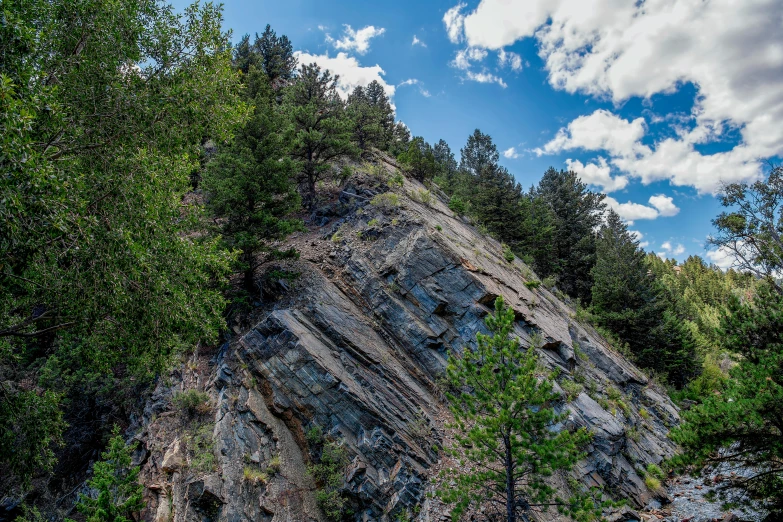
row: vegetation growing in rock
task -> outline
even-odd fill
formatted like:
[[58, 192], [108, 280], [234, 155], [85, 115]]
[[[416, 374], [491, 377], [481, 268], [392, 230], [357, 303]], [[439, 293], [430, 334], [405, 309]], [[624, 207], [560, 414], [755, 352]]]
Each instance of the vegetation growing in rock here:
[[144, 487], [138, 482], [139, 466], [131, 466], [131, 455], [132, 447], [125, 443], [116, 425], [106, 451], [102, 455], [103, 460], [95, 463], [93, 467], [93, 475], [87, 484], [95, 493], [81, 495], [76, 505], [77, 510], [84, 515], [88, 522], [131, 522], [138, 519], [137, 514], [145, 506], [142, 497]]
[[550, 405], [558, 399], [551, 382], [539, 375], [536, 349], [522, 349], [517, 338], [513, 337], [514, 313], [499, 296], [495, 303], [495, 312], [487, 317], [486, 323], [491, 335], [477, 334], [478, 347], [475, 351], [467, 350], [460, 356], [450, 355], [447, 371], [448, 378], [454, 392], [448, 394], [455, 421], [455, 445], [448, 451], [464, 463], [466, 470], [449, 477], [454, 483], [437, 492], [445, 502], [453, 505], [452, 517], [455, 521], [470, 507], [481, 507], [484, 518], [500, 517], [509, 522], [520, 520], [534, 512], [556, 505], [580, 519], [588, 519], [601, 513], [584, 495], [565, 500], [557, 498], [555, 489], [545, 480], [555, 472], [570, 469], [582, 456], [582, 448], [592, 437], [585, 431], [551, 430], [553, 426], [563, 419]]

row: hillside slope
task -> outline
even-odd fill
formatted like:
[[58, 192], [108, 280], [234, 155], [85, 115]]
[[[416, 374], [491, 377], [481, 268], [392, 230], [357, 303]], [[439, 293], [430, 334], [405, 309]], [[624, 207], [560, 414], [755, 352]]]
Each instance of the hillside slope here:
[[[425, 496], [434, 486], [436, 471], [454, 466], [439, 449], [449, 439], [447, 406], [437, 382], [450, 352], [471, 347], [496, 296], [502, 295], [517, 315], [516, 333], [525, 347], [540, 338], [543, 365], [561, 370], [558, 380], [568, 392], [557, 408], [568, 410], [568, 425], [585, 426], [596, 434], [587, 458], [574, 474], [583, 484], [604, 486], [616, 498], [627, 498], [630, 506], [641, 507], [658, 493], [649, 491], [639, 470], [672, 455], [675, 447], [667, 438], [668, 428], [679, 421], [677, 410], [665, 395], [655, 390], [644, 375], [607, 344], [595, 331], [576, 320], [573, 310], [542, 285], [536, 287], [535, 276], [520, 260], [505, 261], [500, 243], [484, 236], [432, 195], [429, 202], [423, 186], [410, 179], [394, 190], [377, 177], [360, 174], [349, 180], [334, 203], [316, 211], [314, 228], [289, 240], [301, 253], [300, 260], [270, 263], [261, 279], [262, 292], [250, 316], [233, 325], [234, 334], [217, 355], [197, 355], [157, 389], [138, 424], [142, 449], [138, 451], [148, 506], [144, 518], [158, 522], [200, 520], [299, 522], [324, 519], [316, 505], [317, 488], [306, 469], [317, 429], [343, 444], [350, 462], [345, 471], [343, 492], [350, 500], [356, 520], [391, 520], [404, 509], [419, 513], [418, 520], [448, 520], [444, 508]], [[173, 411], [171, 397], [188, 387], [207, 391], [212, 408], [189, 416]], [[199, 443], [199, 433], [214, 435], [214, 446]], [[567, 487], [563, 477], [553, 478], [562, 489]], [[370, 202], [379, 192], [389, 194]], [[543, 518], [557, 518], [554, 510]]]

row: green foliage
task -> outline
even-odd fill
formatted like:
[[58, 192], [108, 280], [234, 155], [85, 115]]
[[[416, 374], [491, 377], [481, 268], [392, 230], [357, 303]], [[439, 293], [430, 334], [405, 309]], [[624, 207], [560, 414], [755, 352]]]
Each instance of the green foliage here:
[[[0, 28], [0, 126], [0, 271], [0, 371], [6, 389], [0, 400], [3, 445], [11, 438], [17, 451], [1, 451], [0, 463], [22, 481], [51, 464], [50, 443], [58, 441], [63, 424], [56, 405], [63, 393], [100, 394], [102, 403], [129, 403], [128, 387], [147, 382], [185, 346], [214, 341], [223, 325], [224, 302], [220, 290], [234, 257], [201, 233], [199, 208], [182, 198], [190, 186], [190, 175], [198, 169], [203, 140], [224, 141], [247, 114], [236, 75], [232, 69], [229, 36], [221, 31], [221, 9], [211, 4], [191, 6], [179, 17], [170, 7], [152, 0], [131, 0], [124, 2], [5, 0]], [[41, 388], [19, 388], [20, 381], [39, 383]], [[20, 415], [27, 408], [40, 409], [46, 420], [37, 414]]]
[[422, 137], [415, 137], [408, 143], [408, 149], [398, 156], [398, 160], [402, 163], [405, 169], [417, 180], [423, 182], [432, 179], [437, 173], [437, 166], [432, 148]]
[[455, 505], [451, 517], [456, 521], [468, 508], [481, 506], [485, 517], [501, 516], [505, 520], [513, 522], [554, 503], [580, 519], [588, 519], [601, 513], [591, 502], [583, 504], [584, 496], [566, 502], [555, 497], [555, 491], [544, 479], [557, 470], [569, 470], [583, 455], [580, 448], [591, 439], [585, 430], [554, 432], [551, 427], [564, 419], [549, 406], [558, 399], [549, 380], [538, 376], [538, 359], [535, 349], [522, 350], [517, 338], [511, 336], [515, 314], [499, 297], [495, 304], [495, 313], [487, 317], [486, 324], [492, 335], [477, 334], [478, 347], [474, 350], [466, 349], [460, 358], [451, 354], [447, 368], [447, 376], [454, 392], [448, 394], [455, 420], [455, 444], [449, 452], [463, 461], [465, 470], [449, 478], [452, 484], [438, 492], [444, 502]]
[[383, 210], [389, 210], [400, 206], [400, 202], [399, 197], [397, 194], [389, 192], [378, 194], [371, 199], [370, 204]]
[[541, 198], [551, 212], [552, 220], [546, 225], [552, 227], [551, 238], [551, 249], [549, 253], [541, 252], [536, 258], [542, 264], [534, 266], [538, 273], [544, 277], [554, 274], [558, 275], [559, 287], [567, 294], [589, 304], [592, 297], [591, 291], [593, 282], [592, 269], [595, 263], [595, 236], [593, 230], [600, 225], [605, 208], [604, 195], [589, 191], [586, 184], [581, 181], [577, 174], [571, 171], [560, 171], [550, 168], [545, 173], [532, 195]]
[[202, 391], [194, 389], [189, 389], [185, 391], [178, 393], [173, 397], [172, 401], [175, 407], [179, 410], [187, 412], [190, 415], [205, 413], [211, 409], [210, 398], [208, 394]]
[[352, 134], [353, 140], [361, 151], [365, 151], [373, 147], [385, 150], [389, 147], [393, 139], [394, 123], [394, 113], [391, 107], [390, 101], [383, 88], [377, 81], [373, 80], [370, 84], [365, 87], [357, 86], [349, 96], [347, 102], [346, 111], [352, 125]]
[[722, 318], [720, 334], [725, 348], [740, 355], [738, 362], [730, 371], [730, 377], [721, 393], [706, 396], [701, 403], [684, 412], [682, 425], [672, 430], [672, 438], [683, 447], [685, 453], [674, 462], [681, 464], [701, 465], [718, 459], [749, 471], [753, 474], [735, 485], [745, 489], [749, 497], [764, 501], [770, 510], [779, 515], [783, 510], [783, 449], [780, 420], [783, 416], [783, 383], [780, 378], [783, 365], [783, 296], [770, 285], [763, 285], [758, 290], [758, 295], [750, 302], [743, 302], [736, 296], [729, 301], [729, 309]]
[[308, 471], [314, 478], [319, 486], [316, 496], [316, 501], [326, 516], [328, 520], [338, 522], [348, 511], [347, 499], [341, 493], [344, 480], [344, 470], [349, 462], [347, 452], [343, 445], [336, 441], [326, 439], [322, 444], [317, 462], [308, 466]]
[[217, 460], [214, 453], [213, 425], [208, 422], [194, 428], [195, 429], [184, 438], [191, 456], [190, 461], [191, 470], [201, 473], [209, 473], [215, 471], [217, 464]]
[[646, 469], [647, 474], [659, 480], [665, 480], [665, 475], [659, 466], [653, 463], [649, 463]]
[[292, 44], [285, 35], [278, 37], [268, 24], [260, 38], [257, 33], [254, 41], [251, 45], [249, 35], [244, 35], [234, 49], [234, 66], [246, 75], [252, 68], [256, 68], [264, 73], [271, 83], [277, 80], [290, 80], [294, 75], [296, 69], [297, 61], [294, 55]]
[[515, 255], [509, 246], [503, 243], [502, 248], [502, 254], [505, 260], [509, 263], [513, 262], [516, 257]]
[[404, 184], [404, 180], [403, 176], [399, 172], [395, 172], [389, 179], [388, 182], [391, 187], [402, 187]]
[[427, 206], [431, 206], [434, 200], [434, 199], [430, 191], [424, 189], [420, 189], [409, 192], [409, 196], [412, 200]]
[[566, 398], [568, 402], [575, 400], [578, 396], [584, 390], [584, 386], [573, 381], [569, 380], [564, 380], [559, 384], [566, 394]]
[[290, 159], [290, 124], [278, 106], [269, 78], [253, 64], [243, 78], [247, 101], [254, 107], [250, 118], [231, 143], [219, 148], [217, 155], [207, 164], [201, 186], [206, 194], [207, 207], [217, 220], [219, 230], [229, 247], [240, 251], [243, 271], [243, 288], [249, 293], [253, 293], [255, 289], [253, 274], [258, 264], [256, 256], [259, 252], [271, 250], [270, 243], [284, 238], [293, 231], [303, 229], [300, 221], [289, 216], [299, 208], [300, 198], [295, 186], [291, 181], [298, 171], [298, 164]]
[[669, 306], [664, 292], [656, 279], [648, 275], [649, 269], [644, 252], [638, 247], [638, 243], [615, 212], [610, 211], [595, 243], [597, 261], [591, 272], [594, 282], [592, 289], [592, 306], [593, 318], [598, 325], [609, 329], [623, 344], [627, 344], [636, 362], [642, 366], [668, 375], [669, 380], [678, 387], [683, 386], [699, 372], [699, 362], [696, 352], [696, 344], [690, 332], [676, 316]]
[[541, 280], [529, 280], [524, 282], [525, 286], [529, 289], [534, 289], [538, 288], [541, 284]]
[[758, 181], [751, 185], [743, 183], [726, 185], [719, 196], [722, 205], [734, 209], [730, 212], [722, 212], [712, 223], [718, 230], [718, 234], [707, 241], [712, 245], [734, 254], [735, 266], [742, 270], [766, 279], [780, 291], [782, 290], [777, 281], [783, 266], [783, 240], [780, 236], [780, 231], [783, 226], [783, 207], [781, 207], [781, 197], [783, 193], [783, 166], [775, 166], [766, 180]]
[[243, 470], [243, 479], [254, 484], [265, 484], [269, 481], [269, 477], [268, 473], [257, 468], [246, 465]]
[[465, 202], [458, 196], [452, 196], [449, 201], [448, 207], [459, 216], [465, 215], [467, 211], [467, 206]]
[[334, 160], [355, 154], [355, 149], [351, 141], [351, 130], [352, 124], [345, 112], [344, 104], [337, 91], [337, 78], [314, 63], [309, 65], [301, 65], [294, 83], [286, 89], [284, 97], [284, 109], [287, 117], [293, 124], [292, 133], [288, 139], [291, 146], [291, 157], [299, 163], [300, 172], [298, 178], [305, 205], [311, 210], [316, 204], [316, 183], [332, 170], [331, 164]]
[[439, 225], [435, 225], [435, 229], [440, 232], [442, 231], [442, 226], [438, 224]]
[[93, 475], [86, 485], [97, 493], [93, 495], [81, 495], [76, 505], [77, 510], [85, 516], [87, 522], [131, 522], [137, 520], [137, 513], [145, 506], [142, 498], [144, 487], [138, 482], [139, 466], [131, 467], [131, 447], [126, 445], [117, 426], [115, 426], [106, 452], [102, 454], [103, 460], [95, 463], [93, 467]]

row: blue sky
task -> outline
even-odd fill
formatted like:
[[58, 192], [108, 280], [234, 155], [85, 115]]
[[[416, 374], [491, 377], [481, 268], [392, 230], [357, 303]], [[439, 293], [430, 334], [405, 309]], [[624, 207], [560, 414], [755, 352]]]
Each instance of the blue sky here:
[[285, 2], [230, 0], [224, 4], [225, 27], [232, 29], [235, 42], [244, 33], [262, 32], [267, 23], [291, 39], [302, 61], [314, 61], [342, 75], [344, 90], [377, 79], [385, 84], [396, 106], [397, 117], [429, 142], [446, 139], [456, 156], [475, 127], [492, 136], [502, 154], [501, 161], [526, 188], [537, 182], [546, 167], [573, 168], [597, 190], [607, 192], [610, 204], [639, 232], [645, 248], [682, 261], [692, 253], [726, 265], [723, 254], [704, 250], [705, 239], [712, 231], [710, 220], [722, 210], [714, 195], [722, 182], [753, 181], [765, 177], [767, 160], [780, 161], [783, 145], [783, 0], [714, 0], [707, 2], [692, 0], [568, 0], [398, 1], [393, 2], [289, 0]]

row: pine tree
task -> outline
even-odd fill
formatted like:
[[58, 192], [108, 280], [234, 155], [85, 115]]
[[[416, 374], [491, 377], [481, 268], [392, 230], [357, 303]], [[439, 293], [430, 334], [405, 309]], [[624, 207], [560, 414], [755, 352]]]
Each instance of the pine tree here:
[[344, 105], [337, 92], [337, 77], [330, 74], [328, 70], [322, 72], [319, 66], [315, 63], [308, 65], [302, 65], [295, 81], [285, 92], [285, 109], [294, 126], [292, 137], [292, 157], [301, 163], [299, 181], [305, 205], [311, 210], [316, 204], [316, 183], [331, 170], [333, 161], [344, 156], [355, 154], [355, 149], [351, 142], [351, 121], [346, 117]]
[[94, 464], [92, 477], [87, 483], [88, 487], [97, 492], [96, 496], [81, 495], [76, 506], [78, 511], [86, 516], [86, 522], [134, 522], [138, 519], [136, 515], [144, 506], [142, 496], [144, 488], [138, 481], [139, 473], [139, 466], [131, 466], [131, 446], [125, 444], [118, 427], [115, 425], [107, 451], [102, 454], [103, 460]]
[[254, 107], [254, 112], [244, 128], [239, 131], [230, 145], [220, 149], [218, 154], [208, 163], [201, 186], [207, 195], [208, 207], [217, 218], [221, 232], [230, 247], [239, 249], [244, 270], [243, 285], [245, 291], [252, 294], [255, 290], [253, 274], [257, 266], [256, 255], [261, 251], [270, 249], [270, 242], [281, 239], [302, 225], [290, 215], [299, 208], [300, 198], [291, 180], [297, 172], [298, 165], [290, 159], [289, 130], [290, 124], [277, 105], [274, 92], [267, 76], [255, 66], [251, 66], [245, 79], [247, 99]]
[[416, 180], [423, 182], [431, 179], [435, 176], [437, 167], [431, 146], [421, 137], [414, 137], [409, 143], [407, 150], [398, 156], [398, 160], [400, 161]]
[[[545, 173], [534, 192], [535, 196], [540, 196], [549, 206], [555, 218], [554, 252], [559, 268], [558, 279], [559, 285], [564, 292], [589, 303], [591, 297], [592, 280], [591, 271], [595, 261], [595, 237], [594, 230], [600, 225], [605, 207], [603, 201], [605, 195], [591, 192], [575, 173], [570, 171], [560, 171], [550, 168]], [[544, 277], [554, 274], [538, 274]]]
[[482, 170], [486, 167], [493, 167], [497, 166], [499, 159], [499, 154], [496, 146], [489, 135], [482, 133], [479, 129], [475, 129], [474, 133], [469, 137], [464, 148], [461, 149], [461, 159], [459, 168], [475, 176], [479, 176]]
[[382, 128], [381, 137], [381, 149], [388, 149], [389, 145], [394, 139], [395, 124], [394, 115], [390, 100], [383, 86], [376, 80], [374, 80], [365, 87], [365, 96], [375, 116], [377, 124]]
[[384, 126], [384, 118], [380, 110], [371, 104], [363, 87], [357, 86], [347, 99], [346, 112], [352, 124], [353, 140], [361, 151], [366, 151], [372, 147], [381, 148], [388, 144], [387, 130]]
[[698, 373], [698, 358], [695, 351], [695, 343], [688, 328], [683, 325], [666, 301], [659, 281], [650, 273], [645, 254], [618, 215], [611, 209], [596, 239], [596, 263], [592, 270], [594, 282], [592, 289], [592, 310], [599, 325], [608, 329], [623, 342], [627, 343], [637, 363], [645, 367], [667, 374], [670, 380], [680, 388]]
[[769, 519], [779, 519], [783, 514], [783, 378], [783, 296], [769, 283], [760, 287], [757, 297], [749, 302], [744, 302], [734, 295], [730, 298], [728, 311], [723, 315], [719, 334], [723, 341], [723, 347], [738, 355], [736, 364], [730, 371], [730, 377], [721, 393], [705, 395], [702, 403], [683, 413], [683, 423], [672, 431], [672, 437], [684, 450], [684, 455], [678, 459], [679, 463], [701, 466], [710, 463], [725, 462], [746, 472], [730, 485], [746, 491], [751, 498], [763, 501], [771, 512]]
[[519, 199], [519, 224], [517, 237], [511, 238], [506, 241], [512, 249], [516, 253], [539, 274], [552, 274], [557, 272], [559, 267], [554, 252], [554, 236], [556, 232], [555, 218], [551, 209], [541, 197], [528, 193]]
[[555, 472], [569, 470], [583, 455], [581, 448], [590, 441], [590, 435], [583, 429], [572, 432], [565, 429], [556, 432], [552, 427], [564, 419], [564, 414], [557, 415], [551, 405], [559, 399], [549, 379], [541, 378], [536, 348], [521, 349], [518, 338], [512, 336], [515, 319], [513, 310], [505, 306], [502, 298], [498, 297], [495, 303], [495, 313], [488, 316], [485, 323], [492, 335], [477, 334], [477, 349], [466, 349], [461, 357], [451, 354], [447, 368], [447, 377], [455, 392], [448, 394], [455, 420], [455, 445], [449, 451], [464, 462], [464, 472], [449, 478], [453, 482], [438, 493], [446, 503], [453, 504], [452, 519], [456, 521], [471, 506], [487, 520], [503, 520], [514, 522], [552, 505], [558, 505], [580, 519], [588, 519], [596, 514], [594, 506], [583, 497], [563, 501], [557, 498], [554, 489], [544, 480]]

